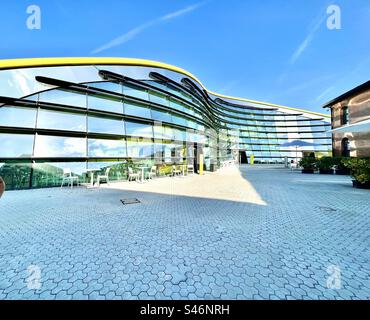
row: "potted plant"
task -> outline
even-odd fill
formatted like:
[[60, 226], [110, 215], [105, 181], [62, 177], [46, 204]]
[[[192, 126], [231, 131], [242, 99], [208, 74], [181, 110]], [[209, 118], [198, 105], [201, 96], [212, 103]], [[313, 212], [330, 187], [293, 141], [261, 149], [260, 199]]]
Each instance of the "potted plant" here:
[[368, 158], [352, 158], [344, 160], [344, 164], [347, 166], [346, 167], [350, 169], [351, 173], [351, 175], [354, 179], [353, 181], [352, 179], [353, 185], [353, 187], [357, 188], [366, 189], [370, 189], [370, 159]]
[[335, 173], [338, 175], [349, 175], [350, 173], [350, 169], [344, 165], [345, 161], [349, 159], [350, 158], [342, 157], [334, 157], [333, 159], [333, 163], [335, 167]]
[[334, 162], [332, 157], [322, 157], [322, 158], [318, 160], [317, 165], [319, 169], [319, 173], [322, 174], [333, 174], [334, 172], [333, 165], [334, 167]]
[[302, 173], [310, 173], [310, 174], [314, 173], [314, 172], [316, 168], [316, 158], [312, 157], [304, 157], [299, 161], [299, 165], [303, 168], [302, 171]]

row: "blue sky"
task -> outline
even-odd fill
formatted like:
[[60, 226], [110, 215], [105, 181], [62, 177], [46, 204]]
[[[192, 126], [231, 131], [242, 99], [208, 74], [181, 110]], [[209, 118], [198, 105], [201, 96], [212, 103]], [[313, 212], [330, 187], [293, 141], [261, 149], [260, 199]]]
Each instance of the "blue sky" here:
[[[0, 58], [48, 57], [67, 56], [106, 56], [142, 58], [166, 62], [184, 68], [193, 73], [211, 90], [226, 94], [322, 112], [321, 104], [370, 79], [370, 2], [366, 0], [309, 0], [263, 0], [195, 0], [191, 1], [179, 0], [108, 0], [102, 1], [72, 0], [2, 0], [0, 21], [1, 31]], [[341, 10], [342, 30], [329, 30], [326, 25], [327, 6], [337, 4]], [[27, 7], [33, 4], [41, 7], [41, 30], [30, 30], [26, 27]]]

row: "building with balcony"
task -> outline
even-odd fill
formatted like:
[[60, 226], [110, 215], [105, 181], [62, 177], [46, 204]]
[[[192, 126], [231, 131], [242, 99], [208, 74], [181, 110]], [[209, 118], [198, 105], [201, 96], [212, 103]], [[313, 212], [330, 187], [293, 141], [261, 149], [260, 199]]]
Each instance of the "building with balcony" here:
[[[48, 187], [60, 185], [64, 168], [68, 168], [83, 181], [88, 181], [88, 170], [104, 170], [110, 168], [110, 180], [126, 180], [128, 167], [157, 166], [159, 176], [169, 174], [173, 165], [193, 164], [196, 171], [202, 162], [206, 170], [216, 170], [225, 161], [248, 163], [253, 155], [255, 163], [281, 163], [286, 159], [297, 159], [305, 152], [327, 155], [331, 152], [330, 118], [323, 114], [267, 103], [222, 95], [208, 90], [196, 77], [187, 71], [164, 63], [137, 59], [111, 58], [47, 58], [37, 59], [0, 60], [0, 173], [9, 189]], [[304, 147], [297, 152], [296, 148], [280, 146], [285, 143], [297, 139], [316, 144], [311, 147]]]

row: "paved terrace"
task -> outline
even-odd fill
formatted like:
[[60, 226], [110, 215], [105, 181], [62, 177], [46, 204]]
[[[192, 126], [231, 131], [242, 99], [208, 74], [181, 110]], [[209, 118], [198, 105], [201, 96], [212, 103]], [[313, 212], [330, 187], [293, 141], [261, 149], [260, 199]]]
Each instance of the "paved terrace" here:
[[[98, 189], [73, 188], [14, 191], [6, 192], [0, 202], [0, 299], [182, 299], [370, 299], [370, 293], [370, 191], [353, 189], [349, 177], [338, 176], [306, 175], [285, 169], [262, 167], [229, 167], [216, 173], [182, 178], [161, 178], [146, 184], [130, 183], [117, 183]], [[31, 264], [41, 271], [41, 289], [29, 289], [27, 285], [38, 273], [26, 271]], [[332, 276], [340, 273], [340, 282], [330, 282], [342, 289], [327, 289], [328, 266]], [[120, 198], [140, 198], [141, 204], [121, 205]]]

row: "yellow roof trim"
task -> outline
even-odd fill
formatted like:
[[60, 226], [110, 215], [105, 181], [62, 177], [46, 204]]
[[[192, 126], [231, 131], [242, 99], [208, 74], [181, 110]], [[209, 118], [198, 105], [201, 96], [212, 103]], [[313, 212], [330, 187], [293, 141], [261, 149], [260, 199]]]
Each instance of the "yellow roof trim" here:
[[198, 78], [189, 72], [181, 68], [168, 64], [150, 60], [131, 58], [94, 57], [60, 57], [56, 58], [34, 58], [18, 59], [0, 60], [0, 70], [33, 67], [61, 66], [84, 65], [121, 65], [138, 66], [160, 68], [165, 69], [186, 75], [196, 81], [210, 94], [221, 98], [234, 100], [280, 108], [316, 115], [322, 117], [329, 118], [330, 116], [325, 114], [308, 111], [303, 109], [299, 109], [280, 105], [247, 99], [229, 96], [213, 92], [207, 89]]

